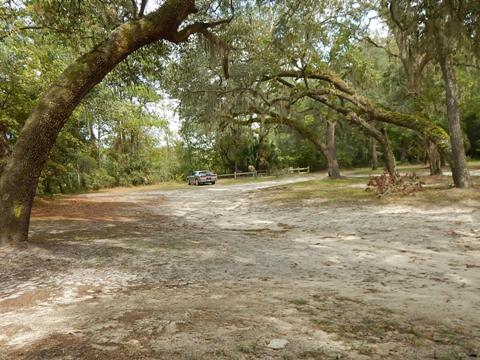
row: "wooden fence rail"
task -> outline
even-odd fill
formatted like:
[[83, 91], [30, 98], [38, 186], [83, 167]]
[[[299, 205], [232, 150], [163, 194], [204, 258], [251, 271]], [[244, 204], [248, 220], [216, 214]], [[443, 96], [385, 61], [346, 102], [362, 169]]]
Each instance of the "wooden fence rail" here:
[[239, 177], [248, 177], [271, 176], [276, 176], [288, 174], [299, 173], [310, 173], [310, 167], [296, 168], [287, 168], [279, 171], [273, 172], [269, 172], [262, 170], [263, 171], [243, 172], [236, 172], [227, 174], [223, 174], [217, 175], [219, 179], [220, 178], [232, 178], [236, 179]]

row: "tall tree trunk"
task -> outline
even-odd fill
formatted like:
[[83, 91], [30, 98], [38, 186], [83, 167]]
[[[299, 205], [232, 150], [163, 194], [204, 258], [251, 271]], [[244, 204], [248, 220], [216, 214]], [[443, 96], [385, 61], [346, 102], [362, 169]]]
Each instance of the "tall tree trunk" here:
[[195, 0], [167, 0], [158, 10], [138, 20], [126, 22], [114, 30], [105, 41], [86, 54], [80, 57], [66, 69], [41, 98], [29, 117], [18, 138], [17, 142], [0, 179], [0, 244], [22, 242], [27, 240], [32, 204], [40, 174], [48, 157], [49, 152], [63, 126], [72, 112], [88, 92], [97, 84], [119, 63], [136, 50], [153, 42], [164, 39], [176, 42], [186, 40], [194, 30], [190, 28], [177, 32], [178, 28], [188, 15], [195, 12]]
[[426, 146], [427, 159], [429, 164], [430, 171], [430, 175], [442, 175], [442, 171], [441, 164], [440, 154], [435, 144], [431, 141], [427, 139]]
[[95, 144], [95, 146], [97, 145], [96, 142], [97, 141], [94, 130], [94, 119], [89, 117], [87, 110], [85, 108], [84, 113], [84, 117], [86, 124], [89, 136], [88, 139], [89, 142]]
[[397, 176], [396, 168], [396, 164], [395, 157], [392, 150], [385, 128], [382, 129], [383, 138], [381, 142], [380, 143], [382, 147], [383, 153], [383, 157], [384, 165], [390, 176], [395, 177]]
[[100, 166], [101, 160], [102, 139], [101, 127], [100, 120], [98, 120], [97, 127], [97, 143], [95, 155], [96, 157], [97, 165]]
[[336, 123], [335, 121], [327, 120], [326, 122], [327, 126], [326, 137], [326, 156], [328, 164], [328, 174], [330, 178], [335, 179], [341, 178], [339, 167], [336, 154], [335, 137], [335, 129]]
[[464, 146], [463, 132], [461, 127], [460, 118], [459, 99], [458, 86], [453, 67], [452, 66], [448, 55], [439, 56], [439, 61], [442, 71], [446, 97], [446, 102], [448, 125], [452, 152], [451, 153], [451, 163], [452, 175], [455, 187], [461, 188], [465, 188], [469, 187], [469, 172], [467, 164]]
[[377, 154], [376, 143], [375, 139], [371, 138], [371, 169], [373, 170], [377, 170], [378, 166], [378, 161]]
[[260, 124], [258, 131], [258, 143], [255, 152], [255, 162], [257, 166], [256, 170], [267, 170], [268, 166], [267, 156], [266, 152], [265, 141], [267, 138], [268, 133], [268, 129], [262, 124]]

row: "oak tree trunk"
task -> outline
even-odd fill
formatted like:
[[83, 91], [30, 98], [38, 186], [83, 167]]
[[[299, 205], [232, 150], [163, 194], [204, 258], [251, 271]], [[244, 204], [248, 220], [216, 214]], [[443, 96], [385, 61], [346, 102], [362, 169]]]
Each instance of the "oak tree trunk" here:
[[335, 179], [341, 178], [339, 167], [336, 154], [335, 137], [335, 130], [336, 122], [328, 120], [326, 122], [327, 126], [326, 137], [326, 156], [328, 164], [328, 174], [330, 178]]
[[396, 169], [396, 163], [394, 155], [389, 142], [387, 141], [386, 143], [382, 143], [383, 157], [384, 164], [385, 168], [389, 174], [390, 176], [395, 177], [397, 176]]
[[387, 133], [385, 128], [382, 128], [382, 133], [383, 137], [380, 142], [383, 152], [383, 157], [384, 165], [390, 176], [395, 177], [397, 176], [396, 166], [396, 162], [388, 137]]
[[378, 162], [376, 144], [376, 142], [372, 137], [371, 142], [371, 169], [373, 170], [377, 170], [378, 166]]
[[430, 171], [430, 175], [442, 175], [442, 171], [441, 164], [440, 154], [435, 144], [431, 141], [427, 139], [426, 148], [427, 159], [429, 164]]
[[158, 10], [138, 20], [126, 22], [114, 30], [105, 41], [86, 54], [80, 57], [65, 70], [41, 98], [29, 117], [19, 136], [12, 153], [8, 160], [0, 180], [0, 244], [23, 242], [27, 240], [32, 204], [40, 174], [48, 157], [49, 152], [62, 128], [74, 109], [91, 89], [97, 84], [118, 64], [134, 51], [148, 44], [162, 39], [173, 40], [181, 23], [195, 10], [195, 0], [167, 0]]
[[461, 126], [460, 119], [459, 98], [458, 87], [456, 77], [448, 55], [439, 56], [439, 61], [442, 72], [444, 83], [446, 98], [447, 117], [451, 146], [451, 163], [452, 175], [455, 187], [461, 188], [465, 188], [469, 187], [469, 172], [467, 164], [464, 146], [463, 132]]

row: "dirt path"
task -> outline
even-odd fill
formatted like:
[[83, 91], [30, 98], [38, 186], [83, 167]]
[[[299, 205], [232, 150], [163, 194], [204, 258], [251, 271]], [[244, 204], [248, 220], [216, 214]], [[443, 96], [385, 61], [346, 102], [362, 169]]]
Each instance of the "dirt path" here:
[[[115, 191], [81, 195], [66, 199], [60, 204], [44, 204], [36, 210], [32, 228], [33, 247], [19, 252], [4, 249], [0, 256], [0, 358], [11, 359], [347, 359], [472, 359], [480, 355], [480, 208], [458, 206], [433, 208], [393, 205], [324, 205], [306, 202], [296, 206], [278, 204], [274, 206], [257, 199], [263, 188], [313, 178], [309, 176], [259, 183], [194, 187], [168, 191]], [[267, 345], [274, 339], [289, 341], [284, 348], [275, 350]]]

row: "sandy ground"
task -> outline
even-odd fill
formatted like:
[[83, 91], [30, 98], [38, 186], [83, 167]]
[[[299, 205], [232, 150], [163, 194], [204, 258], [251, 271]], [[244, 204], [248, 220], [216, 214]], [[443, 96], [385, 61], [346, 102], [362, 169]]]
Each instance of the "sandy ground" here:
[[112, 191], [68, 197], [61, 202], [42, 204], [35, 208], [30, 248], [25, 250], [2, 249], [0, 253], [0, 359], [474, 359], [480, 357], [480, 208], [476, 206], [453, 205], [448, 207], [357, 204], [324, 204], [309, 200], [294, 205], [264, 202], [265, 187], [313, 178], [309, 176], [246, 184], [205, 186], [166, 191]]

